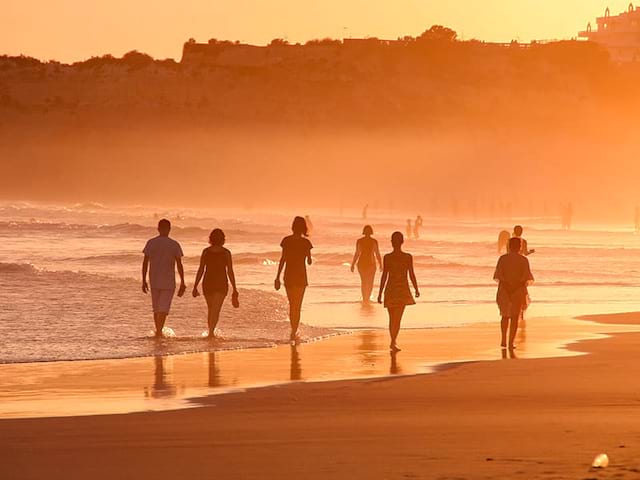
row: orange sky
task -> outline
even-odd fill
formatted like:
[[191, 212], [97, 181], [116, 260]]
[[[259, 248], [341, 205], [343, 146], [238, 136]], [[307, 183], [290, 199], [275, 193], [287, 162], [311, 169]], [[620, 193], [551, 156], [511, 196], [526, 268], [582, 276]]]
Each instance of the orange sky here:
[[392, 39], [405, 34], [417, 35], [433, 24], [449, 25], [464, 37], [493, 41], [570, 38], [609, 6], [614, 14], [627, 9], [628, 0], [342, 0], [172, 0], [90, 0], [3, 0], [0, 18], [0, 54], [24, 54], [40, 58], [73, 61], [107, 53], [119, 55], [135, 48], [159, 58], [171, 57], [179, 59], [183, 42], [191, 36], [202, 42], [212, 37], [261, 44], [275, 37], [285, 37], [294, 42], [330, 36], [335, 38], [373, 36]]

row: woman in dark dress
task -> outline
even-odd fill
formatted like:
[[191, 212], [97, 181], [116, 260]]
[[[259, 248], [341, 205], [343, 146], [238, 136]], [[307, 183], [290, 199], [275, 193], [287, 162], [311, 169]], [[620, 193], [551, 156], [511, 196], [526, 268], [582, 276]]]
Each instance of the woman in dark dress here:
[[355, 253], [351, 265], [351, 271], [354, 272], [356, 265], [361, 278], [361, 290], [363, 303], [369, 303], [374, 284], [377, 263], [382, 271], [382, 261], [377, 240], [372, 237], [373, 233], [373, 229], [370, 225], [366, 225], [363, 230], [363, 237], [357, 240]]
[[301, 314], [301, 309], [305, 291], [308, 284], [306, 266], [312, 264], [311, 251], [313, 247], [310, 241], [306, 238], [308, 234], [307, 224], [304, 218], [299, 216], [294, 219], [292, 226], [292, 235], [286, 237], [281, 241], [282, 253], [274, 285], [276, 291], [281, 288], [280, 276], [284, 268], [284, 283], [289, 303], [289, 313], [291, 328], [290, 341], [294, 343], [299, 342], [298, 331]]
[[404, 239], [402, 232], [394, 232], [391, 238], [393, 252], [384, 256], [383, 271], [378, 299], [381, 304], [384, 291], [384, 306], [388, 309], [389, 319], [389, 330], [391, 339], [390, 348], [392, 352], [401, 351], [396, 342], [403, 314], [406, 306], [416, 304], [411, 293], [408, 282], [408, 276], [414, 288], [417, 299], [420, 295], [413, 267], [413, 260], [411, 255], [401, 250]]
[[230, 280], [233, 290], [232, 299], [234, 307], [239, 306], [235, 277], [233, 269], [231, 252], [223, 246], [225, 242], [224, 232], [220, 229], [214, 229], [209, 236], [210, 247], [204, 249], [201, 256], [199, 269], [197, 273], [193, 290], [193, 297], [199, 296], [198, 286], [203, 277], [203, 291], [208, 307], [208, 338], [215, 338], [215, 332], [223, 302], [228, 293]]

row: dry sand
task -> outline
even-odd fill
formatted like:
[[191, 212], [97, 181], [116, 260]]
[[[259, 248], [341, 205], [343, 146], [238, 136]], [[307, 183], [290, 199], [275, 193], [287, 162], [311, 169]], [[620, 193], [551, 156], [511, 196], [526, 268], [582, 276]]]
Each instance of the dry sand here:
[[[551, 358], [469, 362], [428, 375], [398, 376], [364, 380], [290, 384], [207, 397], [198, 401], [206, 407], [174, 411], [79, 417], [0, 420], [0, 479], [215, 478], [378, 478], [391, 479], [422, 478], [564, 478], [640, 478], [640, 333], [616, 333], [610, 338], [582, 341], [569, 348], [591, 355]], [[604, 471], [590, 471], [589, 466], [595, 454], [608, 452], [612, 465]], [[640, 313], [623, 317], [625, 324], [640, 324]], [[616, 324], [616, 317], [603, 316], [597, 319]], [[620, 331], [606, 324], [599, 331]]]

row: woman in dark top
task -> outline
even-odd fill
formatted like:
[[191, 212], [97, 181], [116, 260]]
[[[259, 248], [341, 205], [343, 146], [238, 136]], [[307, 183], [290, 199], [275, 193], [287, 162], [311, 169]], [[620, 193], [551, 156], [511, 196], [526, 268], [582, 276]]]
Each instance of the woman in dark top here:
[[307, 238], [308, 234], [307, 224], [304, 218], [299, 216], [294, 219], [292, 227], [293, 234], [284, 238], [281, 243], [282, 253], [274, 285], [276, 291], [281, 288], [280, 276], [284, 267], [284, 283], [289, 303], [289, 314], [291, 326], [290, 342], [298, 343], [299, 338], [297, 333], [300, 321], [302, 304], [306, 288], [308, 284], [307, 279], [306, 264], [312, 265], [311, 250], [313, 246]]
[[198, 286], [204, 275], [203, 291], [208, 307], [208, 338], [215, 338], [215, 332], [223, 302], [228, 293], [230, 280], [233, 290], [232, 299], [234, 307], [238, 308], [238, 293], [233, 269], [231, 252], [223, 246], [225, 242], [224, 232], [220, 229], [214, 229], [209, 236], [210, 247], [204, 249], [200, 261], [200, 265], [197, 273], [193, 290], [193, 297], [199, 296]]
[[394, 232], [391, 238], [393, 252], [384, 256], [383, 271], [378, 298], [378, 302], [382, 304], [382, 296], [384, 291], [384, 306], [388, 309], [389, 321], [389, 330], [391, 339], [390, 348], [392, 352], [400, 351], [396, 342], [403, 314], [406, 306], [416, 304], [411, 293], [408, 282], [408, 276], [414, 288], [417, 299], [420, 295], [413, 267], [413, 260], [411, 255], [401, 250], [404, 239], [402, 232]]
[[357, 240], [355, 253], [351, 265], [351, 271], [354, 272], [356, 264], [361, 278], [361, 288], [363, 303], [369, 303], [374, 284], [376, 269], [376, 262], [382, 271], [382, 261], [377, 240], [372, 237], [373, 233], [373, 229], [370, 225], [366, 225], [363, 230], [363, 237]]

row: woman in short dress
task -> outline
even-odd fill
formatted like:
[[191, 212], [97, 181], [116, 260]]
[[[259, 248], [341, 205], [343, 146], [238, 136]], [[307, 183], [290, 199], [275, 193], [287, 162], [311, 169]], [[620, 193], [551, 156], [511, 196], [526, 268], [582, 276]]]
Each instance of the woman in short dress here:
[[408, 282], [409, 277], [415, 291], [415, 297], [419, 298], [420, 294], [413, 266], [413, 259], [411, 255], [402, 251], [402, 245], [405, 241], [402, 232], [394, 232], [391, 238], [393, 252], [384, 256], [383, 270], [378, 299], [381, 304], [384, 291], [384, 306], [388, 309], [389, 319], [389, 330], [391, 339], [390, 348], [392, 352], [401, 351], [396, 342], [400, 327], [403, 314], [406, 306], [416, 304], [411, 293]]
[[522, 242], [520, 238], [514, 237], [508, 241], [509, 253], [501, 256], [498, 261], [494, 275], [494, 280], [498, 282], [498, 287], [496, 298], [501, 317], [501, 346], [504, 349], [508, 348], [512, 351], [515, 347], [515, 340], [519, 322], [530, 301], [527, 288], [534, 280], [527, 257], [521, 254]]
[[363, 230], [363, 237], [357, 240], [356, 249], [351, 265], [351, 271], [354, 272], [356, 265], [361, 279], [361, 290], [363, 303], [369, 303], [371, 295], [373, 290], [377, 264], [382, 268], [382, 261], [377, 240], [372, 237], [373, 233], [373, 229], [370, 225], [366, 225]]
[[281, 288], [280, 276], [284, 268], [284, 283], [290, 308], [289, 313], [291, 329], [290, 341], [294, 344], [299, 342], [298, 331], [301, 315], [302, 304], [306, 288], [308, 284], [307, 277], [306, 264], [311, 265], [312, 261], [311, 253], [312, 245], [308, 238], [308, 228], [304, 218], [299, 216], [294, 218], [292, 225], [292, 234], [284, 238], [281, 243], [282, 253], [274, 285], [276, 291]]
[[203, 291], [208, 307], [208, 338], [216, 338], [215, 332], [224, 300], [227, 296], [230, 282], [233, 289], [232, 300], [235, 307], [239, 306], [235, 277], [233, 269], [231, 252], [223, 246], [225, 242], [224, 232], [216, 227], [211, 233], [209, 237], [210, 246], [204, 249], [201, 256], [199, 269], [198, 269], [193, 290], [193, 297], [199, 296], [198, 286], [203, 277]]

